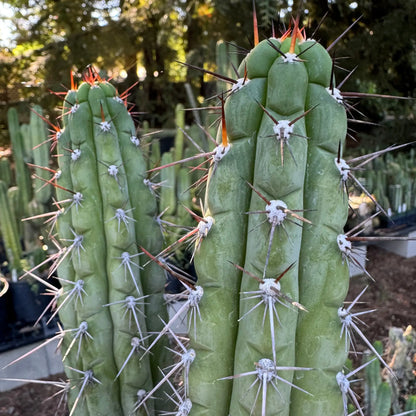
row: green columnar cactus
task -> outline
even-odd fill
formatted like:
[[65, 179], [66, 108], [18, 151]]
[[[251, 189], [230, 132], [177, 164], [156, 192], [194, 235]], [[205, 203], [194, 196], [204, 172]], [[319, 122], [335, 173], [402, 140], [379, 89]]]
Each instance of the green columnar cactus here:
[[1, 214], [0, 219], [0, 229], [2, 238], [4, 242], [6, 251], [10, 264], [10, 268], [15, 278], [22, 272], [22, 263], [21, 265], [22, 252], [20, 240], [14, 211], [9, 204], [7, 188], [6, 184], [0, 179], [0, 210]]
[[[217, 72], [231, 78], [235, 76], [234, 69], [238, 68], [238, 56], [236, 52], [236, 46], [230, 43], [227, 43], [221, 40], [216, 43], [216, 58]], [[228, 88], [227, 83], [223, 81], [217, 80], [217, 90], [218, 94], [225, 92]]]
[[[365, 402], [366, 414], [369, 416], [389, 416], [392, 400], [392, 389], [389, 383], [382, 381], [380, 363], [377, 361], [373, 361], [367, 365], [365, 369]], [[383, 353], [383, 344], [379, 341], [373, 345], [380, 355]]]
[[12, 172], [10, 162], [8, 158], [4, 157], [0, 158], [0, 180], [1, 180], [5, 183], [7, 187], [11, 186], [12, 182]]
[[[31, 113], [29, 126], [30, 140], [32, 148], [31, 152], [34, 165], [39, 166], [35, 168], [35, 174], [46, 183], [50, 178], [50, 173], [46, 170], [41, 168], [48, 167], [50, 156], [49, 146], [43, 145], [47, 140], [47, 130], [40, 116], [42, 115], [42, 109], [38, 106], [34, 106], [33, 110], [36, 111]], [[34, 193], [34, 198], [39, 204], [46, 205], [52, 197], [52, 186], [41, 182]]]
[[190, 398], [193, 404], [192, 415], [342, 415], [345, 407], [348, 381], [341, 371], [348, 352], [347, 327], [343, 334], [343, 316], [340, 311], [348, 289], [349, 274], [346, 259], [348, 253], [342, 233], [347, 217], [347, 196], [342, 192], [348, 169], [337, 153], [346, 136], [346, 111], [339, 91], [333, 87], [332, 60], [324, 48], [314, 41], [305, 41], [295, 28], [292, 38], [263, 40], [248, 55], [240, 66], [240, 76], [246, 71], [246, 78], [237, 81], [225, 105], [225, 120], [230, 146], [223, 159], [214, 162], [208, 181], [204, 214], [213, 218], [213, 226], [195, 254], [198, 283], [205, 291], [199, 305], [201, 319], [191, 331], [191, 345], [197, 354], [189, 375]]
[[138, 245], [156, 254], [161, 248], [160, 228], [154, 219], [156, 204], [154, 197], [143, 181], [146, 169], [133, 123], [123, 100], [112, 86], [91, 74], [78, 89], [67, 94], [64, 107], [64, 130], [57, 135], [60, 173], [57, 192], [62, 210], [57, 216], [57, 226], [63, 246], [56, 264], [63, 289], [59, 297], [59, 315], [65, 327], [63, 355], [68, 362], [68, 376], [74, 388], [70, 393], [71, 414], [92, 415], [132, 415], [141, 391], [149, 391], [160, 376], [158, 366], [167, 361], [163, 345], [140, 360], [138, 353], [146, 348], [148, 333], [160, 332], [161, 318], [166, 320], [163, 310], [164, 275], [154, 264], [141, 273], [139, 265], [148, 259], [139, 259]]
[[8, 110], [8, 125], [11, 142], [16, 174], [16, 182], [19, 189], [21, 203], [24, 210], [26, 210], [32, 197], [32, 185], [29, 171], [25, 163], [24, 156], [24, 148], [23, 141], [24, 139], [20, 130], [17, 111], [14, 107]]

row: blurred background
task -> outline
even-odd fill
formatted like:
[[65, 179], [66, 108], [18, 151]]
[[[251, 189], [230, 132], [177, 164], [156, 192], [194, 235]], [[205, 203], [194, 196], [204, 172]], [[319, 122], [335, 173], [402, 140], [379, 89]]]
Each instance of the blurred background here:
[[[188, 107], [192, 106], [184, 86], [188, 82], [198, 105], [204, 105], [204, 100], [215, 93], [214, 79], [181, 65], [177, 60], [216, 71], [216, 41], [235, 42], [238, 46], [230, 51], [241, 59], [252, 46], [253, 33], [252, 0], [113, 0], [109, 1], [39, 0], [0, 1], [0, 146], [8, 146], [6, 111], [11, 105], [22, 109], [22, 115], [30, 104], [39, 104], [52, 119], [58, 112], [59, 98], [49, 92], [62, 92], [70, 87], [70, 73], [71, 69], [79, 78], [88, 65], [94, 65], [103, 76], [111, 78], [121, 92], [132, 86], [130, 99], [141, 113], [138, 123], [147, 120], [152, 128], [168, 128], [174, 126], [174, 109], [179, 102]], [[355, 91], [413, 97], [416, 86], [416, 29], [416, 0], [316, 0], [312, 1], [256, 0], [260, 40], [271, 36], [273, 27], [277, 37], [289, 25], [292, 17], [300, 16], [308, 36], [312, 35], [325, 46], [329, 45], [361, 15], [360, 20], [337, 44], [331, 51], [337, 61], [337, 80], [343, 80], [351, 69], [357, 67], [354, 74], [343, 87], [343, 91]], [[373, 99], [360, 102], [357, 109], [373, 122], [384, 124], [384, 128], [373, 135], [371, 125], [354, 124], [355, 136], [359, 142], [361, 133], [366, 135], [366, 144], [384, 145], [415, 140], [414, 101], [405, 101]]]

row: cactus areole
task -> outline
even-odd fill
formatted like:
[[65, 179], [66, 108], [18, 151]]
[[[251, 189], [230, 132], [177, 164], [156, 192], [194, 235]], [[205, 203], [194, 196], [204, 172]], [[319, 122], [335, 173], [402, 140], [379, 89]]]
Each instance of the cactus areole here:
[[[346, 140], [347, 116], [340, 94], [333, 95], [332, 60], [326, 50], [314, 40], [305, 40], [296, 27], [292, 33], [281, 38], [266, 39], [255, 46], [242, 62], [239, 73], [245, 73], [247, 81], [231, 92], [225, 103], [225, 118], [230, 149], [209, 176], [203, 211], [214, 219], [212, 227], [194, 256], [199, 283], [205, 291], [199, 306], [201, 318], [190, 332], [191, 340], [196, 356], [189, 373], [189, 396], [193, 406], [190, 415], [243, 415], [344, 416], [343, 394], [338, 385], [337, 375], [342, 369], [347, 357], [338, 310], [342, 305], [348, 290], [349, 272], [337, 242], [347, 219], [347, 199], [340, 184], [344, 176], [335, 162], [339, 147]], [[271, 369], [265, 377], [259, 370], [266, 361]], [[293, 263], [277, 285], [274, 280]], [[280, 292], [284, 298], [271, 296]]]
[[[283, 37], [263, 40], [248, 53], [238, 69], [240, 77], [222, 101], [222, 124], [218, 130], [216, 149], [208, 154], [210, 164], [202, 213], [198, 226], [162, 250], [161, 215], [175, 212], [174, 181], [169, 193], [163, 188], [158, 196], [156, 189], [174, 177], [166, 172], [176, 172], [170, 152], [161, 157], [167, 163], [160, 182], [150, 181], [141, 145], [123, 96], [119, 96], [114, 87], [91, 71], [78, 89], [73, 86], [64, 100], [63, 127], [54, 137], [59, 157], [59, 174], [55, 178], [60, 209], [55, 218], [61, 244], [59, 253], [51, 257], [63, 288], [56, 292], [57, 310], [64, 327], [62, 334], [62, 354], [69, 381], [68, 396], [70, 415], [91, 416], [171, 415], [188, 416], [348, 416], [349, 400], [363, 414], [349, 380], [363, 367], [344, 375], [344, 367], [354, 332], [364, 339], [356, 324], [363, 312], [350, 312], [365, 290], [345, 309], [344, 302], [349, 286], [348, 260], [354, 260], [351, 235], [343, 233], [348, 213], [347, 181], [353, 177], [350, 166], [340, 157], [347, 133], [347, 117], [342, 93], [334, 87], [333, 62], [326, 50], [314, 40], [306, 40], [296, 24]], [[198, 280], [196, 286], [190, 276], [168, 261], [170, 248], [187, 240], [194, 243], [193, 257]], [[163, 295], [166, 272], [179, 279], [185, 290], [180, 295], [185, 301], [168, 321]], [[184, 313], [188, 313], [189, 344], [173, 330]]]
[[[164, 273], [154, 264], [142, 271], [138, 249], [141, 244], [155, 254], [161, 249], [162, 239], [159, 227], [154, 219], [156, 212], [156, 199], [142, 180], [146, 175], [146, 165], [140, 149], [131, 138], [135, 136], [135, 126], [124, 101], [111, 84], [102, 80], [91, 71], [79, 88], [70, 90], [65, 98], [63, 117], [64, 127], [57, 141], [61, 174], [57, 181], [57, 195], [64, 212], [58, 219], [58, 230], [62, 247], [57, 265], [59, 278], [62, 284], [62, 292], [58, 300], [59, 315], [64, 326], [63, 349], [64, 364], [71, 384], [69, 391], [69, 405], [72, 415], [131, 415], [135, 408], [139, 392], [149, 391], [160, 378], [159, 366], [166, 367], [163, 358], [166, 346], [153, 350], [152, 356], [141, 357], [150, 333], [158, 332], [163, 327], [161, 319], [167, 319], [164, 312], [163, 290], [165, 281]], [[146, 409], [153, 413], [158, 404], [148, 403]]]

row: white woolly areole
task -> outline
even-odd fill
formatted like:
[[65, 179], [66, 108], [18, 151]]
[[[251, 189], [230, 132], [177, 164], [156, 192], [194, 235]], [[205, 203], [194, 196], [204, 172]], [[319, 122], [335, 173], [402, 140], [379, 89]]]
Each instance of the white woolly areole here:
[[116, 218], [124, 220], [126, 217], [126, 212], [125, 210], [121, 208], [117, 208], [115, 211], [115, 216]]
[[108, 168], [108, 172], [110, 176], [112, 176], [116, 177], [118, 173], [118, 167], [114, 165], [110, 165]]
[[140, 402], [146, 395], [147, 394], [146, 390], [142, 389], [139, 389], [137, 392], [137, 397]]
[[277, 139], [286, 141], [289, 140], [290, 136], [293, 132], [293, 125], [290, 125], [291, 121], [289, 120], [279, 120], [273, 127], [274, 134], [275, 134]]
[[130, 140], [137, 148], [140, 144], [140, 139], [138, 138], [136, 137], [138, 136], [132, 135], [130, 138]]
[[221, 144], [215, 148], [214, 153], [212, 157], [214, 161], [215, 162], [219, 162], [229, 151], [231, 146], [229, 144], [225, 146]]
[[76, 204], [80, 204], [83, 199], [83, 197], [82, 193], [78, 192], [76, 192], [73, 196], [73, 202]]
[[256, 365], [256, 368], [257, 376], [260, 380], [264, 381], [271, 382], [276, 374], [276, 365], [271, 359], [265, 358], [261, 358]]
[[291, 63], [297, 62], [298, 60], [297, 54], [293, 53], [286, 53], [285, 55], [284, 62]]
[[344, 159], [339, 158], [335, 158], [335, 164], [340, 173], [342, 181], [345, 182], [347, 181], [349, 172], [350, 172], [350, 168], [349, 166]]
[[327, 91], [337, 102], [342, 104], [343, 102], [343, 97], [339, 89], [335, 88], [336, 87], [332, 88], [329, 87], [325, 89], [327, 90]]
[[131, 340], [131, 346], [135, 348], [140, 347], [141, 345], [141, 339], [137, 337], [133, 337]]
[[280, 282], [276, 282], [275, 279], [270, 278], [266, 278], [259, 284], [259, 288], [263, 293], [263, 297], [276, 297], [277, 295], [276, 291], [280, 291], [281, 286]]
[[72, 113], [74, 113], [79, 109], [80, 105], [76, 103], [77, 104], [74, 104], [71, 108], [70, 113], [74, 114]]
[[240, 78], [238, 79], [237, 79], [236, 83], [234, 83], [232, 87], [231, 92], [234, 92], [239, 90], [249, 83], [250, 79]]
[[[79, 292], [81, 292], [83, 289], [84, 285], [84, 281], [80, 279], [78, 280], [77, 280], [74, 286], [75, 290]], [[76, 236], [79, 237], [83, 237], [81, 236]], [[82, 239], [81, 240], [82, 242]]]
[[190, 399], [188, 398], [187, 398], [179, 405], [178, 410], [179, 411], [175, 414], [178, 416], [188, 416], [192, 408], [192, 403]]
[[352, 317], [349, 311], [343, 307], [339, 307], [337, 312], [338, 316], [343, 324], [345, 324], [348, 326], [352, 321]]
[[269, 222], [270, 223], [278, 225], [282, 224], [285, 219], [287, 215], [285, 211], [287, 208], [287, 206], [283, 201], [279, 200], [272, 200], [271, 199], [270, 204], [266, 205], [266, 206], [265, 210], [267, 214], [267, 218]]
[[349, 255], [352, 249], [352, 245], [351, 241], [348, 240], [346, 235], [345, 234], [341, 234], [337, 236], [337, 243], [339, 248], [341, 252], [347, 255]]
[[[126, 304], [127, 308], [134, 309], [136, 305], [136, 298], [135, 300], [134, 296], [127, 296], [125, 299]], [[130, 258], [129, 253], [124, 252], [126, 253], [122, 253], [122, 256], [126, 254], [127, 254], [128, 258], [129, 256]]]
[[214, 221], [213, 217], [209, 216], [206, 217], [198, 223], [198, 233], [199, 237], [204, 238], [207, 236], [214, 222]]
[[79, 149], [74, 149], [71, 154], [71, 160], [74, 161], [78, 160], [81, 155], [81, 150]]
[[113, 97], [113, 100], [119, 103], [124, 104], [123, 100], [118, 96], [114, 96], [116, 97]]
[[79, 331], [84, 332], [86, 332], [88, 329], [88, 323], [86, 321], [82, 321], [79, 326]]
[[190, 290], [190, 292], [188, 296], [188, 300], [190, 305], [190, 307], [195, 307], [200, 304], [199, 303], [201, 300], [204, 293], [204, 291], [202, 287], [197, 285], [194, 290]]
[[189, 366], [194, 360], [196, 356], [195, 350], [191, 348], [192, 349], [187, 350], [183, 355], [182, 353], [182, 359], [184, 366]]
[[55, 174], [55, 179], [57, 180], [61, 177], [62, 173], [62, 172], [61, 170], [57, 170]]
[[341, 372], [338, 372], [336, 376], [336, 380], [340, 388], [341, 392], [346, 393], [344, 394], [348, 393], [350, 387], [350, 383], [346, 376]]
[[107, 121], [103, 121], [100, 123], [100, 127], [103, 132], [107, 132], [111, 130], [111, 123]]

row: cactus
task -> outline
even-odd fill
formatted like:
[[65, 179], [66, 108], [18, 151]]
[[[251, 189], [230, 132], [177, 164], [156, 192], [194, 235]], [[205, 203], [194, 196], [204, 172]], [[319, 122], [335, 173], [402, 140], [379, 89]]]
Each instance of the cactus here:
[[7, 187], [10, 187], [12, 183], [12, 173], [9, 159], [5, 157], [1, 157], [3, 158], [0, 158], [0, 179], [4, 182]]
[[[134, 410], [139, 392], [148, 391], [160, 377], [159, 366], [164, 367], [167, 355], [163, 344], [150, 355], [139, 357], [138, 353], [146, 349], [148, 333], [159, 332], [162, 324], [160, 318], [166, 320], [163, 303], [164, 274], [153, 264], [141, 272], [141, 267], [148, 259], [139, 259], [138, 245], [154, 253], [160, 252], [162, 240], [158, 225], [154, 219], [156, 204], [155, 199], [143, 181], [146, 168], [135, 134], [134, 124], [123, 100], [112, 86], [90, 73], [89, 77], [78, 89], [69, 91], [64, 102], [64, 129], [56, 136], [61, 174], [57, 182], [57, 193], [62, 210], [56, 213], [58, 232], [63, 246], [52, 268], [57, 269], [63, 292], [58, 295], [60, 317], [65, 327], [63, 347], [63, 355], [68, 363], [67, 373], [72, 385], [69, 396], [71, 414], [130, 415]], [[154, 407], [149, 403], [149, 411]]]
[[[186, 235], [195, 243], [193, 255], [198, 278], [197, 284], [167, 263], [171, 251], [162, 248], [161, 235], [156, 215], [156, 199], [146, 181], [146, 169], [133, 123], [122, 99], [111, 85], [90, 71], [84, 83], [68, 92], [64, 102], [63, 129], [56, 137], [61, 174], [56, 184], [60, 210], [55, 215], [62, 246], [52, 267], [61, 280], [62, 290], [56, 293], [59, 314], [64, 325], [62, 349], [70, 382], [69, 403], [72, 415], [153, 415], [159, 410], [175, 415], [347, 416], [350, 398], [361, 416], [363, 412], [351, 387], [355, 375], [372, 361], [346, 373], [344, 367], [355, 334], [364, 337], [357, 324], [363, 312], [351, 312], [364, 291], [347, 307], [343, 307], [349, 284], [348, 261], [354, 261], [351, 235], [342, 233], [348, 214], [347, 182], [352, 176], [350, 167], [341, 157], [347, 129], [347, 112], [342, 93], [335, 87], [332, 59], [326, 50], [314, 40], [306, 40], [297, 24], [283, 36], [258, 42], [237, 69], [240, 75], [226, 96], [215, 150], [205, 154], [211, 160], [204, 203], [198, 225]], [[184, 287], [185, 302], [171, 320], [167, 322], [162, 295], [165, 278], [158, 266], [178, 277]], [[172, 331], [173, 321], [181, 318], [181, 313], [189, 313], [190, 346]], [[176, 341], [175, 362], [168, 368], [165, 335]], [[171, 152], [162, 155], [168, 166], [162, 174], [173, 177], [178, 169], [170, 163]], [[169, 402], [177, 404], [177, 411], [171, 412], [160, 390], [162, 385], [168, 390]], [[176, 208], [177, 195], [174, 188], [167, 204], [163, 195], [161, 205]], [[170, 377], [183, 370], [181, 378], [170, 381]], [[365, 341], [387, 368], [379, 353]]]
[[339, 145], [344, 141], [346, 133], [346, 111], [332, 87], [332, 60], [323, 47], [313, 41], [297, 41], [298, 34], [295, 29], [293, 37], [261, 41], [240, 65], [240, 74], [246, 71], [247, 79], [236, 87], [225, 103], [225, 121], [231, 148], [224, 158], [212, 169], [205, 200], [205, 213], [213, 218], [214, 225], [195, 256], [198, 282], [205, 290], [200, 306], [201, 320], [196, 327], [196, 336], [190, 339], [197, 356], [190, 370], [190, 397], [196, 414], [280, 414], [337, 415], [343, 412], [343, 398], [336, 379], [347, 357], [345, 342], [341, 337], [341, 323], [338, 313], [348, 289], [348, 270], [337, 243], [337, 236], [341, 235], [347, 216], [347, 199], [340, 188], [341, 176], [336, 164]]
[[[43, 144], [47, 141], [47, 132], [44, 124], [41, 118], [42, 114], [42, 109], [38, 106], [34, 106], [30, 119], [29, 129], [30, 135], [30, 142], [32, 146], [32, 156], [34, 165], [39, 167], [35, 167], [35, 172], [36, 176], [46, 182], [50, 180], [50, 173], [43, 168], [48, 167], [50, 156], [49, 147]], [[49, 201], [52, 195], [52, 186], [46, 183], [41, 183], [34, 193], [34, 198], [39, 204], [46, 205]]]
[[[388, 382], [382, 381], [380, 365], [378, 361], [374, 360], [368, 364], [365, 369], [365, 405], [367, 416], [387, 416], [390, 414], [390, 410], [392, 399], [392, 388]], [[383, 353], [383, 344], [379, 341], [373, 345], [380, 355]], [[367, 356], [365, 361], [369, 361], [372, 356]]]
[[6, 251], [9, 261], [13, 279], [15, 280], [20, 274], [22, 270], [21, 257], [22, 259], [22, 251], [16, 219], [14, 213], [14, 209], [10, 206], [6, 184], [0, 180], [0, 210], [1, 214], [0, 221], [0, 229], [2, 237], [4, 241]]
[[19, 189], [20, 197], [20, 201], [23, 208], [26, 211], [33, 194], [31, 180], [29, 171], [25, 163], [24, 156], [24, 146], [23, 142], [24, 140], [19, 125], [17, 109], [11, 107], [8, 111], [8, 125], [11, 142], [16, 174], [16, 182]]
[[413, 156], [414, 152], [411, 148], [409, 152], [399, 152], [394, 154], [388, 153], [372, 162], [372, 168], [363, 173], [369, 191], [374, 193], [376, 200], [391, 214], [402, 214], [416, 209], [415, 184], [416, 172], [414, 166]]

